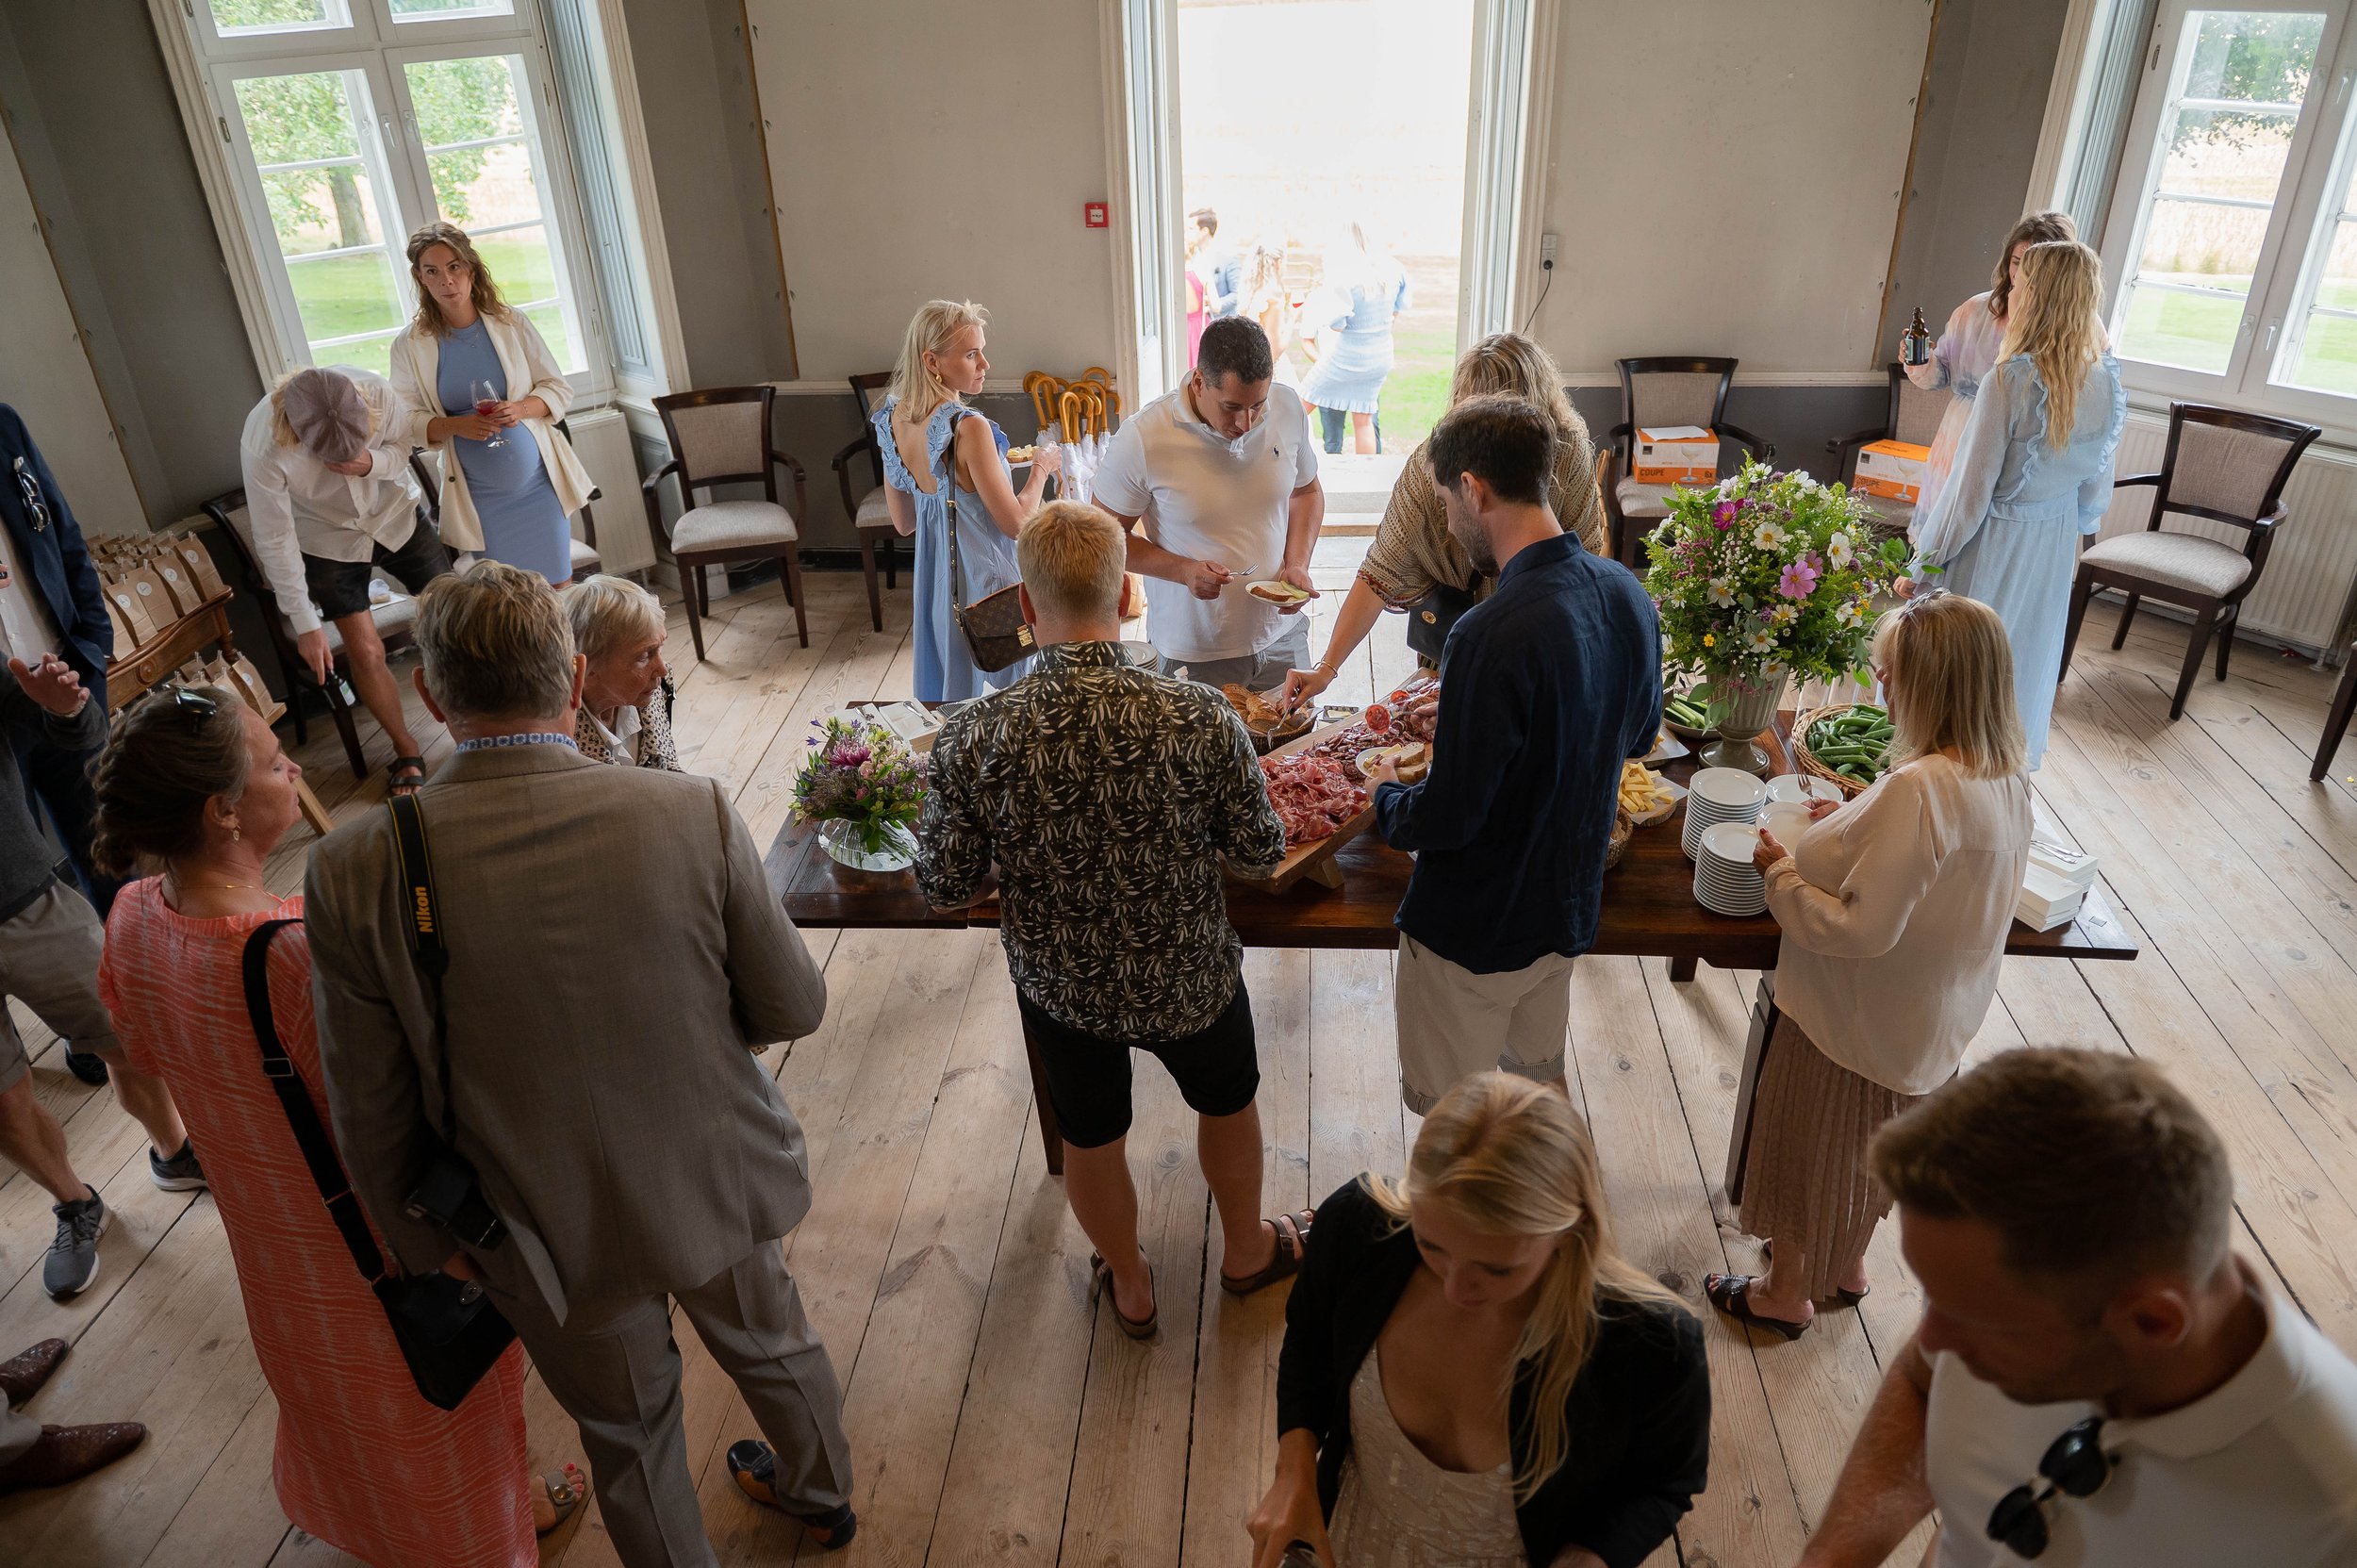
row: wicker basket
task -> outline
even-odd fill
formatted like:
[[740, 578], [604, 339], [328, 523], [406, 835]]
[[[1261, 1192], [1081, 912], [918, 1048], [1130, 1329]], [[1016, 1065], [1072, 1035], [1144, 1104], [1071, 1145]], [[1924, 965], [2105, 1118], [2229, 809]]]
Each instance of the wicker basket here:
[[1624, 858], [1635, 829], [1634, 820], [1624, 812], [1616, 812], [1615, 823], [1607, 844], [1604, 864], [1606, 871], [1613, 869]]
[[1803, 773], [1829, 781], [1841, 790], [1846, 798], [1853, 798], [1871, 786], [1823, 765], [1808, 749], [1805, 736], [1820, 720], [1838, 716], [1862, 704], [1846, 702], [1828, 705], [1802, 712], [1796, 717], [1791, 729], [1789, 750]]

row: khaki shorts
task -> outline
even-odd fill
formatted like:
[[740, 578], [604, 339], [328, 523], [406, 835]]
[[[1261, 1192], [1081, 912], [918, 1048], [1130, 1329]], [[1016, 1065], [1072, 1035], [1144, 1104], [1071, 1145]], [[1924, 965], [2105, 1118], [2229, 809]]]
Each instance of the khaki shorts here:
[[[99, 998], [96, 979], [105, 931], [90, 902], [77, 892], [54, 880], [29, 906], [0, 925], [0, 991], [18, 999], [56, 1032], [81, 1051], [118, 1049], [111, 1019]], [[0, 1006], [0, 1094], [12, 1090], [29, 1070], [29, 1055], [4, 1004]]]
[[1452, 1086], [1467, 1077], [1494, 1068], [1544, 1082], [1565, 1076], [1570, 980], [1575, 959], [1551, 954], [1518, 971], [1478, 975], [1437, 954], [1403, 933], [1394, 976], [1394, 1015], [1404, 1104], [1422, 1115]]

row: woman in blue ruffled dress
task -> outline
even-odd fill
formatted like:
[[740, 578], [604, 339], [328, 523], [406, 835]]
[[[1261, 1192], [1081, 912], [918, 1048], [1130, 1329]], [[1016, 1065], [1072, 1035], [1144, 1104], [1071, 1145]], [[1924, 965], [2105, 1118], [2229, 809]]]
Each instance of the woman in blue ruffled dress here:
[[[2100, 257], [2075, 240], [2034, 244], [2022, 256], [2005, 338], [1994, 368], [1979, 386], [1948, 484], [1927, 509], [1919, 510], [1913, 530], [1919, 566], [1938, 569], [1936, 586], [1986, 602], [2000, 613], [2011, 637], [2018, 703], [2031, 767], [2038, 766], [2046, 747], [2081, 537], [2095, 533], [2109, 504], [2126, 401], [2118, 362], [2109, 352], [2100, 311], [2103, 289]], [[1919, 571], [1912, 591], [1924, 591]]]
[[1361, 224], [1350, 223], [1344, 240], [1327, 253], [1322, 288], [1304, 309], [1305, 324], [1316, 334], [1317, 359], [1299, 388], [1304, 404], [1320, 417], [1327, 454], [1341, 453], [1341, 413], [1349, 413], [1355, 452], [1371, 454], [1380, 451], [1379, 395], [1394, 361], [1393, 317], [1412, 304], [1412, 290], [1404, 272], [1392, 256], [1369, 249]]
[[2025, 214], [2007, 235], [1990, 289], [1963, 302], [1953, 312], [1930, 359], [1921, 366], [1905, 365], [1904, 353], [1899, 356], [1905, 375], [1924, 390], [1951, 389], [1954, 394], [1943, 414], [1929, 453], [1919, 492], [1918, 516], [1932, 505], [1953, 466], [1956, 451], [1980, 383], [1995, 364], [2008, 323], [2008, 316], [2021, 256], [2031, 244], [2079, 239], [2073, 220], [2066, 212], [2047, 211]]
[[972, 603], [1020, 580], [1014, 544], [1022, 524], [1041, 504], [1047, 481], [1059, 466], [1055, 448], [1042, 449], [1021, 491], [1014, 487], [1005, 434], [991, 420], [971, 410], [964, 401], [982, 390], [988, 368], [983, 343], [987, 311], [972, 303], [937, 301], [926, 304], [912, 319], [885, 401], [871, 416], [886, 472], [886, 499], [896, 530], [915, 536], [915, 697], [921, 701], [954, 701], [1002, 688], [1029, 671], [1029, 657], [995, 673], [978, 669], [954, 611], [946, 485], [955, 487], [964, 602]]

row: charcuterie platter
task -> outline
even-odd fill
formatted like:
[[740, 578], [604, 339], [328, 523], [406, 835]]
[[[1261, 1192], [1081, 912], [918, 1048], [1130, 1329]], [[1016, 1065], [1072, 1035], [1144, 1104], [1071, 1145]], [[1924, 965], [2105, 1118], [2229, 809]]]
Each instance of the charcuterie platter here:
[[1270, 751], [1261, 759], [1271, 800], [1288, 832], [1288, 851], [1276, 867], [1256, 876], [1228, 866], [1230, 881], [1271, 893], [1284, 892], [1305, 879], [1331, 888], [1342, 884], [1334, 855], [1375, 823], [1375, 812], [1364, 768], [1385, 753], [1411, 782], [1429, 766], [1432, 712], [1427, 683], [1415, 683], [1382, 702], [1350, 712], [1339, 721], [1319, 726]]

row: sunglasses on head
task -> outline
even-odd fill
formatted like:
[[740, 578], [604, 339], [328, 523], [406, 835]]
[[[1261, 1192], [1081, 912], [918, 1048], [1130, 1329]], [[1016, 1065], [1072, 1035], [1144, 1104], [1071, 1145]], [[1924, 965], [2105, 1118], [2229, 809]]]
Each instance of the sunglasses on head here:
[[49, 525], [51, 515], [42, 498], [41, 488], [27, 466], [25, 458], [21, 455], [13, 459], [13, 475], [25, 504], [32, 530], [37, 533], [44, 531]]
[[2054, 1440], [2039, 1461], [2039, 1475], [2048, 1484], [2041, 1489], [2036, 1480], [2019, 1485], [2001, 1499], [1992, 1510], [1985, 1533], [2022, 1560], [2035, 1560], [2043, 1554], [2051, 1543], [2044, 1507], [2059, 1494], [2082, 1499], [2092, 1495], [2102, 1487], [2118, 1461], [2100, 1445], [2104, 1418], [2091, 1415], [2069, 1428]]
[[186, 685], [170, 688], [175, 712], [187, 718], [191, 733], [200, 731], [206, 720], [219, 711], [220, 704], [217, 700], [202, 691]]

